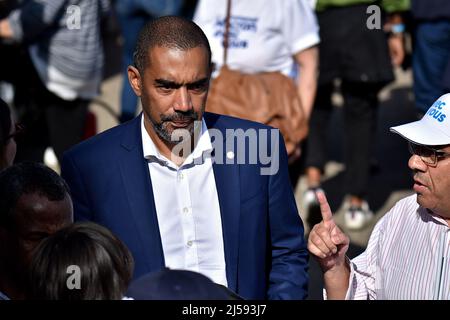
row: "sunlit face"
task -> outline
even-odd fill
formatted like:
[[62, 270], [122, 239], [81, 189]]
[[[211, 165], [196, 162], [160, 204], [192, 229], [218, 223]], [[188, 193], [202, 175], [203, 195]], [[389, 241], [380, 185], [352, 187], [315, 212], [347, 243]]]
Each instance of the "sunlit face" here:
[[[417, 195], [417, 200], [420, 205], [431, 210], [437, 214], [447, 219], [450, 219], [450, 198], [449, 194], [450, 190], [450, 157], [442, 158], [437, 162], [436, 166], [430, 166], [423, 162], [421, 158], [417, 155], [412, 155], [408, 163], [409, 167], [413, 170], [414, 178], [414, 184], [413, 188]], [[450, 146], [440, 149], [441, 151], [450, 152]]]
[[192, 135], [194, 128], [194, 121], [201, 120], [205, 107], [211, 70], [207, 50], [201, 46], [191, 49], [185, 50], [175, 48], [155, 47], [149, 51], [149, 61], [143, 75], [135, 67], [128, 67], [129, 79], [135, 93], [141, 98], [147, 131], [155, 144], [162, 143], [166, 145], [173, 145], [172, 133], [177, 129], [187, 129]]

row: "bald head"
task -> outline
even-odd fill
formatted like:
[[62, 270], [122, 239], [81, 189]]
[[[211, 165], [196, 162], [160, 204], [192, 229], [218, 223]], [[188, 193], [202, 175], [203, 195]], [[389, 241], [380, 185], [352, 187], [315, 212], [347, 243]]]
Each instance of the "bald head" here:
[[134, 54], [134, 65], [142, 75], [149, 62], [149, 51], [155, 47], [162, 47], [183, 50], [187, 50], [199, 47], [203, 47], [207, 50], [209, 59], [208, 63], [211, 64], [211, 51], [207, 37], [198, 25], [191, 21], [180, 17], [172, 16], [166, 16], [154, 20], [145, 25], [140, 33]]

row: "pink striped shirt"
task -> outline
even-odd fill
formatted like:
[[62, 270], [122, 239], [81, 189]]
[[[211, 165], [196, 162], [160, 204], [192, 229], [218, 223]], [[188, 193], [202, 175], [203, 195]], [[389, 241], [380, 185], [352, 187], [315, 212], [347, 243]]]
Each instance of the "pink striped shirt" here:
[[450, 229], [445, 220], [418, 205], [415, 194], [399, 201], [376, 225], [371, 235], [366, 251], [351, 261], [351, 271], [346, 299], [450, 299]]

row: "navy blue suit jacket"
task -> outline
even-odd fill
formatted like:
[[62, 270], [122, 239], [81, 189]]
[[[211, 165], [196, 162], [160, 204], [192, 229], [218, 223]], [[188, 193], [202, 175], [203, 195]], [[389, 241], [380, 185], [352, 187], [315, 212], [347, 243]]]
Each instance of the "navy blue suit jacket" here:
[[[307, 294], [308, 277], [307, 273], [308, 255], [303, 235], [303, 226], [298, 213], [287, 171], [287, 156], [282, 138], [280, 134], [276, 146], [281, 152], [273, 152], [281, 166], [275, 175], [261, 175], [262, 164], [224, 164], [214, 163], [213, 168], [220, 206], [223, 234], [228, 287], [246, 299], [304, 299]], [[105, 226], [121, 238], [129, 248], [135, 260], [135, 278], [149, 272], [160, 270], [165, 265], [148, 165], [143, 155], [140, 116], [128, 123], [115, 127], [76, 146], [64, 154], [62, 165], [62, 175], [70, 187], [74, 205], [75, 220], [90, 220]], [[205, 112], [204, 117], [208, 129], [217, 128], [226, 139], [226, 129], [271, 129], [257, 123]], [[225, 159], [229, 146], [214, 150]]]

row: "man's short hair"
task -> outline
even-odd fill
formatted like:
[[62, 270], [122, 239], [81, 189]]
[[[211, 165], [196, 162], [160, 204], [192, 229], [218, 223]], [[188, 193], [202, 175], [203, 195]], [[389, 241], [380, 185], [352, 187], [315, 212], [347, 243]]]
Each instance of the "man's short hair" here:
[[140, 32], [134, 54], [134, 65], [139, 71], [141, 75], [147, 66], [149, 59], [149, 52], [152, 48], [157, 47], [174, 48], [182, 50], [187, 50], [202, 46], [207, 50], [208, 56], [208, 63], [211, 64], [211, 49], [207, 37], [199, 26], [192, 21], [176, 16], [164, 16], [147, 23]]
[[25, 194], [31, 194], [36, 193], [45, 197], [51, 201], [61, 201], [70, 193], [66, 182], [56, 172], [42, 164], [33, 162], [23, 162], [7, 168], [0, 172], [0, 226], [6, 227], [10, 225], [13, 221], [14, 210], [20, 197]]

